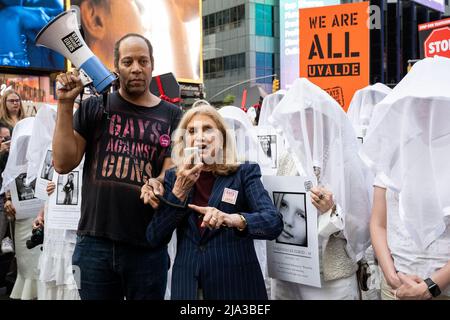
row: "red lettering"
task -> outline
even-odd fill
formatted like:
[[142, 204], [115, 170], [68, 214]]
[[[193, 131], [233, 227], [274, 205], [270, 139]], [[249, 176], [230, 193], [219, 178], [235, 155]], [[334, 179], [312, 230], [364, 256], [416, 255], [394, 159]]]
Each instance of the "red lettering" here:
[[134, 122], [132, 118], [128, 119], [127, 119], [123, 134], [122, 133], [122, 137], [129, 137], [133, 138], [134, 136]]
[[104, 160], [103, 162], [102, 175], [104, 177], [109, 177], [112, 175], [114, 167], [115, 160], [115, 156], [113, 155], [107, 155]]
[[144, 124], [142, 120], [143, 119], [138, 119], [139, 133], [139, 140], [143, 140], [144, 138], [145, 130], [146, 130], [150, 123], [150, 122], [148, 119]]
[[122, 156], [120, 157], [119, 157], [116, 165], [115, 176], [120, 179], [123, 179], [127, 177], [128, 175], [130, 159], [128, 158], [129, 157], [125, 158]]
[[113, 114], [110, 121], [109, 132], [109, 134], [113, 136], [119, 136], [121, 128], [121, 122], [122, 120], [120, 116], [116, 114]]
[[134, 165], [132, 165], [132, 169], [131, 173], [130, 180], [140, 182], [144, 181], [143, 180], [143, 173], [145, 165], [145, 162], [141, 160], [139, 165], [134, 160]]

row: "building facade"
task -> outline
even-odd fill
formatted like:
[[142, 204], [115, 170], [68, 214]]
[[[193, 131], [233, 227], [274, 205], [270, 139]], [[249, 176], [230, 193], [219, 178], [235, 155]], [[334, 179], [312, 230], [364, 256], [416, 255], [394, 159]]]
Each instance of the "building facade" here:
[[[206, 93], [206, 98], [212, 102], [221, 103], [227, 95], [239, 97], [244, 89], [257, 84], [262, 86], [268, 92], [272, 91], [273, 74], [280, 75], [280, 0], [203, 0], [203, 55], [204, 89]], [[407, 72], [408, 61], [420, 59], [417, 25], [423, 23], [447, 17], [450, 13], [449, 0], [445, 0], [446, 12], [442, 13], [415, 1], [407, 0], [370, 0], [370, 4], [380, 8], [380, 28], [371, 29], [370, 70], [370, 83], [382, 82], [393, 86], [400, 81]], [[364, 0], [340, 0], [341, 3], [360, 2]]]
[[266, 92], [271, 92], [274, 75], [279, 73], [279, 0], [202, 0], [203, 28], [203, 57], [204, 87], [207, 99], [214, 103], [221, 103], [227, 95], [239, 97], [244, 89], [259, 84]]

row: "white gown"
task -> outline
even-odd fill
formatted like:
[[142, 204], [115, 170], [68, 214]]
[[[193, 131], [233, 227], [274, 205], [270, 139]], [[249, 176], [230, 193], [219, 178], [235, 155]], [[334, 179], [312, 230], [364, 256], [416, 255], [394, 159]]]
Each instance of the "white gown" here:
[[38, 263], [42, 245], [37, 246], [32, 249], [28, 249], [26, 246], [26, 241], [30, 239], [32, 232], [33, 217], [26, 219], [16, 220], [15, 225], [15, 248], [17, 264], [17, 278], [10, 296], [11, 299], [31, 300], [37, 298], [38, 294], [38, 280], [39, 276], [38, 269]]
[[[76, 240], [76, 230], [65, 230], [45, 228], [43, 251], [39, 260], [39, 269], [40, 273], [39, 278], [41, 282], [38, 295], [38, 300], [78, 300], [80, 299], [72, 267], [72, 256], [75, 248]], [[44, 214], [47, 216], [47, 206]]]

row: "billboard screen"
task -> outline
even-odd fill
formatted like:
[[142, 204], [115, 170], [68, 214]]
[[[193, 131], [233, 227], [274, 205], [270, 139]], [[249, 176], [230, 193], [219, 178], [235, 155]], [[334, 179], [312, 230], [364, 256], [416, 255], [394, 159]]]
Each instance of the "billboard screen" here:
[[146, 36], [152, 43], [155, 59], [153, 76], [173, 72], [178, 81], [196, 83], [202, 83], [201, 64], [201, 40], [202, 36], [201, 23], [201, 0], [185, 0], [181, 1], [165, 0], [122, 0], [108, 1], [86, 0], [72, 0], [71, 4], [79, 7], [81, 19], [81, 25], [86, 43], [91, 49], [110, 70], [114, 70], [114, 60], [113, 55], [114, 43], [124, 35], [130, 33], [137, 33]]
[[5, 89], [10, 87], [20, 94], [22, 101], [25, 113], [28, 116], [34, 116], [39, 108], [43, 105], [48, 104], [56, 104], [54, 92], [54, 82], [49, 76], [33, 76], [13, 74], [0, 74], [0, 87]]
[[444, 13], [445, 11], [445, 0], [412, 0], [415, 2], [423, 5], [433, 9]]
[[299, 64], [299, 33], [298, 10], [301, 8], [318, 7], [323, 6], [340, 4], [340, 0], [280, 0], [280, 84], [281, 88], [288, 88], [298, 76]]
[[302, 50], [300, 57], [300, 77], [307, 78], [330, 94], [346, 111], [356, 90], [363, 88], [369, 84], [370, 55], [369, 36], [369, 29], [367, 23], [369, 16], [369, 1], [351, 4], [347, 4], [317, 8], [300, 9], [300, 43]]
[[34, 41], [35, 37], [41, 28], [45, 26], [49, 21], [64, 10], [64, 4], [63, 0], [37, 0], [33, 1], [0, 1], [0, 20], [2, 28], [0, 39], [0, 66], [7, 67], [12, 67], [29, 68], [47, 70], [65, 70], [65, 61], [64, 57], [46, 48], [35, 46]]

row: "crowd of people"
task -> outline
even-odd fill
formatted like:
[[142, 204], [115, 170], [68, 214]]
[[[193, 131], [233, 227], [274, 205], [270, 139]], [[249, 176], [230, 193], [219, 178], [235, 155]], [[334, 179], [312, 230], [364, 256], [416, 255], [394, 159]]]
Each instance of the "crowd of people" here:
[[[378, 84], [358, 91], [347, 114], [325, 91], [305, 79], [297, 79], [290, 90], [271, 94], [264, 100], [255, 126], [242, 109], [231, 106], [218, 109], [201, 100], [186, 112], [152, 94], [149, 89], [154, 63], [153, 48], [149, 40], [139, 34], [126, 34], [114, 45], [114, 65], [119, 78], [119, 90], [102, 96], [93, 96], [76, 103], [83, 89], [77, 69], [58, 75], [58, 107], [43, 107], [34, 118], [24, 118], [20, 96], [11, 89], [2, 93], [0, 111], [0, 164], [2, 183], [0, 227], [2, 243], [0, 283], [13, 277], [17, 273], [10, 297], [14, 299], [121, 300], [149, 299], [202, 300], [274, 300], [450, 299], [450, 196], [446, 184], [450, 177], [446, 164], [450, 142], [450, 97], [448, 93], [450, 60], [445, 58], [424, 59], [391, 91]], [[310, 246], [307, 225], [308, 217], [316, 213], [318, 244], [320, 287], [273, 278], [268, 265], [268, 242], [304, 247]], [[63, 197], [61, 205], [74, 206], [77, 186], [76, 171], [83, 175], [78, 227], [55, 227], [49, 203], [60, 186]], [[288, 192], [268, 193], [262, 175], [309, 177], [312, 182], [303, 195]], [[39, 167], [46, 178], [46, 193], [34, 210], [25, 214], [19, 208], [17, 181], [34, 190], [41, 175]], [[258, 138], [258, 127], [268, 134]], [[3, 268], [12, 265], [14, 255], [17, 269]], [[57, 177], [48, 178], [50, 166]], [[44, 239], [36, 240], [40, 229]], [[315, 212], [305, 210], [311, 204]]]

